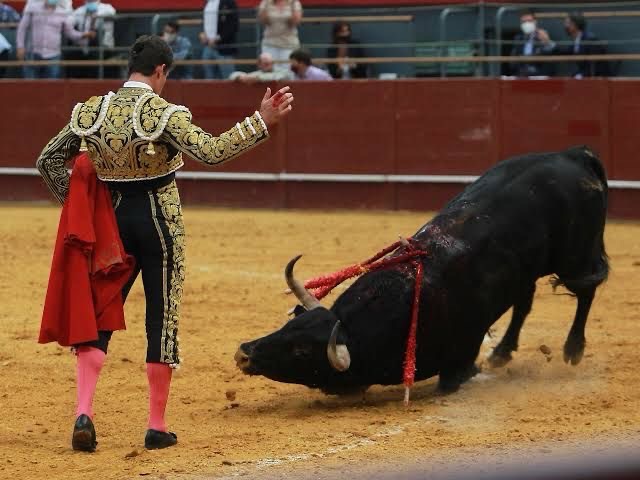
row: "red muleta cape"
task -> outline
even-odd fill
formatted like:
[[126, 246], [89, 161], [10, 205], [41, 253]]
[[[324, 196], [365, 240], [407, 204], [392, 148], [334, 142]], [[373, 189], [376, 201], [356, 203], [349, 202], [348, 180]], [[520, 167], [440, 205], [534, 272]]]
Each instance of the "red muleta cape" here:
[[133, 257], [126, 254], [121, 241], [109, 190], [105, 184], [98, 179], [90, 159], [86, 153], [81, 153], [75, 159], [75, 164], [71, 175], [69, 192], [62, 209], [45, 302], [39, 339], [39, 344], [56, 341], [64, 347], [98, 339], [98, 330], [108, 330], [112, 331], [125, 329], [124, 313], [121, 291], [133, 271], [135, 262]]

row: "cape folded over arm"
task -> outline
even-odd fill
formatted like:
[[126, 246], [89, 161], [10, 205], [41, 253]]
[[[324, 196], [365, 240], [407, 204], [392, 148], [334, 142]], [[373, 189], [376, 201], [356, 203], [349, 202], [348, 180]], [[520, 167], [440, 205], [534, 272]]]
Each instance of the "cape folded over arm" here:
[[135, 262], [133, 257], [125, 253], [119, 234], [117, 223], [108, 187], [98, 179], [91, 161], [85, 152], [76, 157], [70, 180], [69, 192], [62, 209], [45, 302], [39, 338], [39, 343], [57, 342], [64, 347], [98, 339], [98, 330], [108, 330], [112, 331], [125, 329], [123, 304], [121, 291], [133, 272]]

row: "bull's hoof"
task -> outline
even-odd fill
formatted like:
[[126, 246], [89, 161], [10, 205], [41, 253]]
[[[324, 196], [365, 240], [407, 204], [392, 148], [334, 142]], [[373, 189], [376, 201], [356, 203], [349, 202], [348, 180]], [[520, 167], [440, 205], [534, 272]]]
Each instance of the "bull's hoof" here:
[[443, 395], [447, 395], [458, 391], [461, 385], [460, 381], [456, 379], [445, 379], [440, 377], [438, 385], [438, 392]]
[[453, 374], [440, 374], [438, 388], [439, 392], [443, 394], [448, 394], [456, 392], [460, 388], [461, 384], [472, 378], [481, 371], [477, 365], [471, 364], [470, 366], [458, 371]]
[[513, 359], [511, 352], [507, 352], [501, 351], [496, 348], [488, 358], [489, 365], [493, 368], [499, 368], [503, 367]]
[[474, 363], [464, 371], [462, 372], [461, 377], [461, 382], [465, 382], [476, 376], [477, 374], [481, 372], [481, 369]]
[[574, 340], [568, 339], [564, 346], [564, 359], [565, 363], [570, 364], [574, 366], [579, 364], [583, 358], [585, 345], [585, 340]]

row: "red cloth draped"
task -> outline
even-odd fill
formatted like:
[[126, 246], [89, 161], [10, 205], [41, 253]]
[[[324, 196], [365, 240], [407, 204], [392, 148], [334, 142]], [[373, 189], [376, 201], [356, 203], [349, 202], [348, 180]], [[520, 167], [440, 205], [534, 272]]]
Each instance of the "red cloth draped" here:
[[70, 181], [69, 193], [62, 209], [45, 302], [39, 338], [39, 344], [56, 341], [64, 347], [98, 339], [98, 330], [108, 330], [112, 331], [125, 329], [124, 313], [121, 291], [133, 271], [135, 260], [125, 253], [120, 237], [109, 191], [106, 185], [98, 179], [91, 161], [86, 153], [81, 153], [76, 158]]

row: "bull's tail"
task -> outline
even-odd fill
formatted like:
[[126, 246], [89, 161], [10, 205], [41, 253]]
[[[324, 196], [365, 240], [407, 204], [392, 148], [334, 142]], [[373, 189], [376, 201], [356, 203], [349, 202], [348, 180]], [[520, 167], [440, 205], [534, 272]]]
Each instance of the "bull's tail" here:
[[592, 273], [582, 276], [577, 277], [553, 276], [550, 280], [554, 290], [559, 286], [563, 286], [568, 290], [574, 294], [584, 291], [594, 289], [607, 280], [609, 273], [609, 260], [603, 245], [602, 250], [593, 267]]

